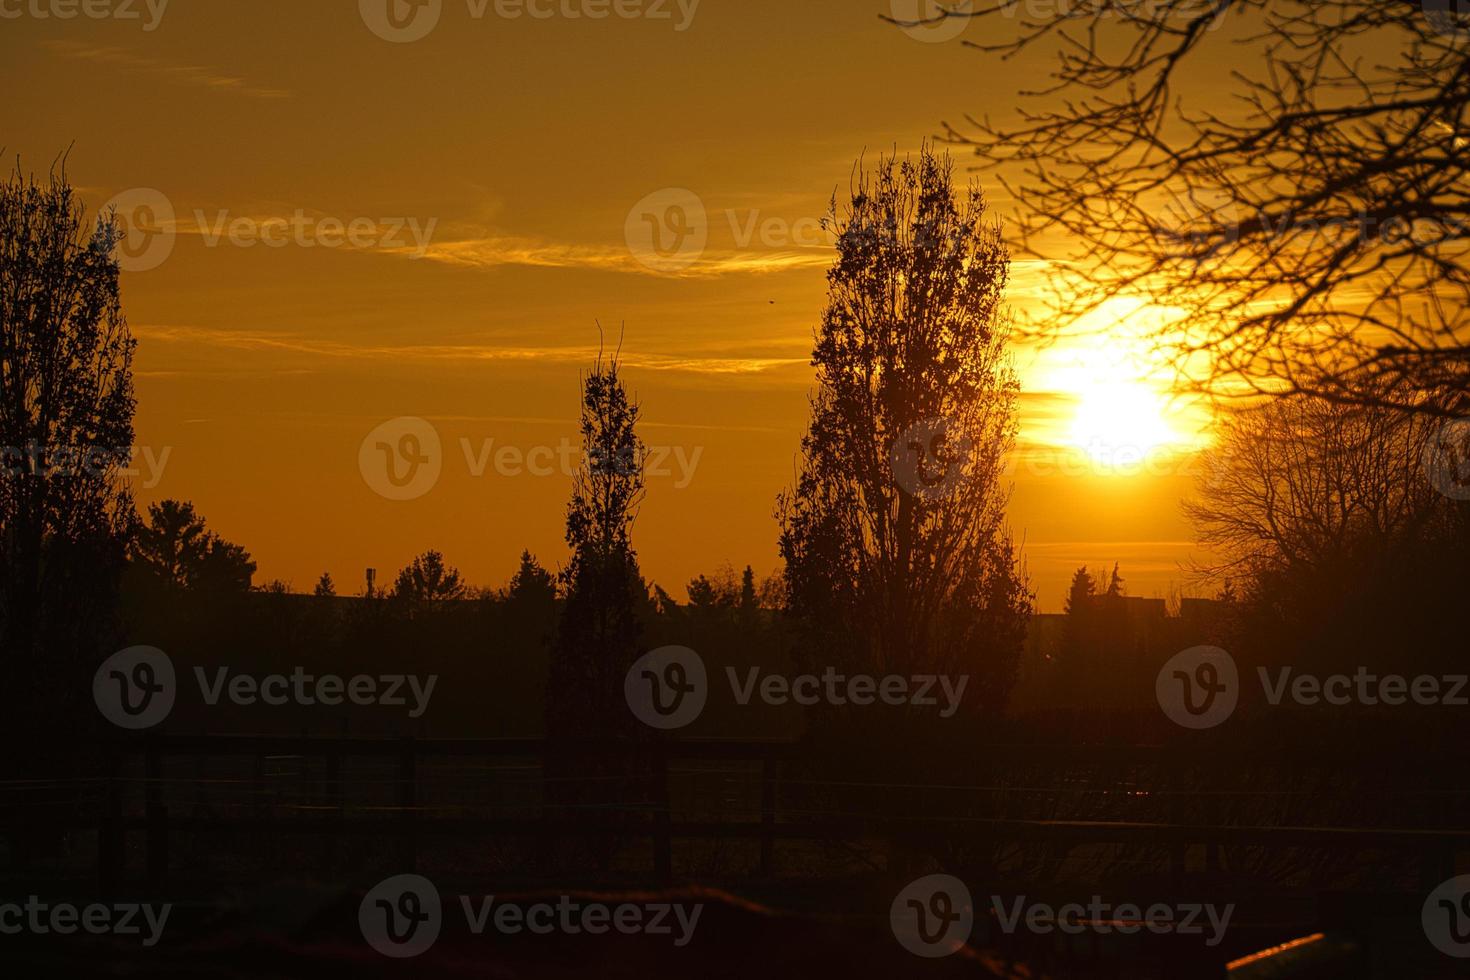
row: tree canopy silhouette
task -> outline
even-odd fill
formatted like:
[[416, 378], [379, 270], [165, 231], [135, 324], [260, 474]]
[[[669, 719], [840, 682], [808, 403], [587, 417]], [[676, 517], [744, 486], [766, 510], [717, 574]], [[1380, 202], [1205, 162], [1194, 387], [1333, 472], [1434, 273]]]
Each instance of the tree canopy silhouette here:
[[1437, 446], [1438, 420], [1384, 406], [1345, 404], [1301, 396], [1274, 400], [1232, 416], [1206, 460], [1194, 498], [1185, 507], [1199, 538], [1219, 559], [1201, 571], [1240, 582], [1233, 648], [1262, 664], [1291, 663], [1336, 669], [1351, 665], [1402, 672], [1463, 669], [1458, 618], [1445, 612], [1459, 607], [1470, 568], [1470, 504], [1443, 494], [1425, 474], [1425, 461]]
[[431, 549], [416, 557], [398, 573], [390, 596], [413, 610], [431, 609], [445, 602], [463, 599], [467, 593], [467, 588], [458, 570], [445, 562], [444, 557], [439, 551]]
[[865, 672], [950, 671], [975, 675], [973, 688], [987, 704], [1000, 704], [1013, 681], [1031, 601], [1004, 518], [1010, 491], [1003, 477], [1003, 458], [1015, 439], [1017, 382], [1007, 359], [1008, 324], [1002, 306], [1008, 266], [1007, 251], [975, 185], [956, 195], [950, 161], [926, 146], [917, 159], [884, 158], [872, 172], [858, 171], [848, 206], [830, 218], [838, 246], [812, 360], [818, 380], [794, 485], [777, 504], [790, 607], [808, 629], [805, 656]]
[[250, 589], [256, 565], [243, 547], [225, 540], [207, 528], [204, 518], [196, 513], [192, 503], [165, 499], [149, 506], [147, 523], [141, 522], [134, 528], [130, 543], [130, 559], [156, 581], [171, 589], [211, 593], [240, 593]]
[[564, 604], [552, 657], [548, 695], [548, 729], [560, 734], [604, 735], [628, 729], [632, 717], [622, 699], [622, 678], [637, 656], [643, 628], [640, 613], [648, 601], [631, 538], [631, 528], [644, 495], [644, 449], [636, 430], [640, 406], [628, 396], [615, 359], [599, 359], [583, 379], [580, 418], [584, 463], [575, 474], [566, 523], [566, 540], [573, 553], [560, 575]]
[[93, 644], [115, 588], [133, 501], [122, 476], [132, 454], [134, 399], [132, 360], [135, 345], [122, 310], [116, 249], [122, 234], [113, 214], [104, 214], [90, 227], [64, 171], [53, 171], [43, 184], [17, 170], [0, 183], [0, 445], [0, 471], [0, 619], [6, 656], [28, 663], [38, 651], [55, 658], [68, 646]]

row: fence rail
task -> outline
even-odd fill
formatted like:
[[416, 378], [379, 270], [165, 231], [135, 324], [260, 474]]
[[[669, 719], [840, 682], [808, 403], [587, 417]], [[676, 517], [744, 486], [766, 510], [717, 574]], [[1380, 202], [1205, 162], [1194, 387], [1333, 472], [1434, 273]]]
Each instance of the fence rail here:
[[[1076, 787], [898, 787], [791, 779], [785, 770], [801, 749], [788, 740], [662, 739], [637, 743], [549, 741], [538, 738], [454, 739], [291, 736], [197, 736], [148, 734], [108, 745], [111, 774], [93, 782], [102, 790], [91, 824], [98, 830], [98, 879], [109, 894], [122, 877], [128, 834], [143, 834], [149, 883], [160, 886], [168, 876], [170, 836], [180, 833], [390, 837], [404, 869], [415, 867], [420, 839], [500, 837], [535, 841], [539, 862], [547, 861], [558, 840], [609, 834], [652, 841], [654, 872], [665, 879], [672, 874], [672, 841], [683, 839], [757, 841], [761, 874], [772, 874], [777, 841], [851, 841], [867, 837], [953, 835], [1001, 843], [1024, 842], [1062, 848], [1091, 843], [1166, 848], [1172, 871], [1182, 875], [1188, 850], [1203, 846], [1208, 869], [1218, 868], [1223, 847], [1348, 849], [1384, 848], [1418, 856], [1426, 880], [1453, 875], [1457, 855], [1470, 850], [1470, 829], [1363, 826], [1243, 825], [1239, 823], [1139, 820], [1021, 819], [923, 806], [917, 796], [907, 810], [837, 811], [783, 805], [783, 787], [844, 786], [858, 790], [970, 790], [989, 793], [1074, 792]], [[738, 776], [752, 792], [746, 805], [721, 807], [718, 819], [682, 817], [671, 801], [673, 776]], [[420, 790], [448, 760], [511, 760], [511, 765], [488, 765], [447, 773], [455, 786], [481, 790], [519, 788], [531, 794], [523, 801], [446, 804], [424, 800]], [[636, 784], [640, 792], [626, 798], [560, 799], [547, 768], [550, 759], [571, 760], [572, 784]], [[321, 770], [299, 802], [280, 801], [266, 772], [267, 763]], [[248, 777], [204, 778], [205, 759], [252, 760]], [[364, 759], [389, 771], [377, 780], [348, 780], [343, 764]], [[638, 774], [597, 776], [595, 762], [638, 757]], [[388, 798], [353, 805], [343, 793], [347, 788], [388, 787]], [[203, 799], [204, 791], [222, 786], [250, 794], [242, 804]], [[195, 759], [195, 777], [169, 777], [169, 764]], [[188, 786], [197, 794], [193, 804], [166, 795]], [[739, 769], [678, 768], [692, 763], [739, 765]], [[1180, 790], [1177, 795], [1211, 797], [1217, 792]], [[123, 801], [141, 796], [141, 807], [128, 808]]]

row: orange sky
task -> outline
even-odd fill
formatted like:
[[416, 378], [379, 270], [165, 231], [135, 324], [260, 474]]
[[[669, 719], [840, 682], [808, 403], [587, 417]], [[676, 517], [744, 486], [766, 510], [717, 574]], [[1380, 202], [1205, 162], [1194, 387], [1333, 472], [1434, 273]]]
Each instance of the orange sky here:
[[[790, 478], [812, 376], [807, 358], [831, 252], [812, 228], [860, 153], [908, 149], [962, 112], [1009, 113], [1015, 89], [1042, 80], [1035, 60], [998, 65], [956, 43], [918, 40], [877, 20], [889, 0], [817, 4], [736, 0], [539, 0], [545, 18], [500, 16], [473, 0], [442, 0], [438, 23], [419, 41], [391, 44], [370, 31], [356, 0], [99, 1], [98, 10], [141, 16], [55, 18], [56, 0], [0, 0], [0, 79], [12, 94], [0, 119], [0, 146], [35, 170], [71, 144], [68, 171], [92, 207], [137, 187], [155, 191], [173, 212], [166, 257], [124, 277], [124, 303], [137, 338], [138, 442], [162, 473], [138, 480], [138, 499], [190, 498], [218, 532], [245, 545], [259, 562], [258, 582], [279, 577], [307, 590], [323, 569], [355, 592], [368, 565], [388, 576], [417, 552], [437, 546], [477, 584], [501, 584], [526, 546], [551, 565], [563, 560], [562, 521], [570, 480], [556, 459], [564, 440], [574, 445], [578, 374], [599, 343], [594, 320], [623, 337], [624, 372], [644, 405], [644, 441], [668, 449], [667, 476], [653, 476], [635, 534], [645, 573], [679, 595], [685, 580], [725, 562], [775, 567], [774, 496]], [[1071, 568], [1120, 561], [1133, 594], [1164, 595], [1194, 549], [1178, 505], [1189, 479], [1177, 465], [1156, 465], [1154, 476], [1102, 476], [1059, 466], [1048, 446], [1096, 436], [1193, 439], [1196, 418], [1167, 417], [1161, 430], [1139, 423], [1154, 398], [1126, 344], [1017, 352], [1026, 390], [1012, 519], [1044, 609], [1057, 609]], [[412, 500], [389, 500], [364, 480], [358, 450], [375, 426], [403, 415], [428, 420], [443, 447], [433, 488]], [[639, 262], [638, 215], [690, 197], [705, 210], [707, 239], [689, 262]], [[1013, 300], [1024, 303], [1036, 270], [1017, 266]], [[567, 17], [604, 8], [669, 16]]]

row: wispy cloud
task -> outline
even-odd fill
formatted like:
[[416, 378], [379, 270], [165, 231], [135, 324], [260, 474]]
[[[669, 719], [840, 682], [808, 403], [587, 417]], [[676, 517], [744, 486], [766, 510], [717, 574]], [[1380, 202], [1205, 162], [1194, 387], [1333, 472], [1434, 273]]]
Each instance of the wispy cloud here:
[[[184, 343], [240, 350], [277, 351], [325, 358], [369, 360], [376, 359], [430, 361], [506, 361], [586, 364], [598, 356], [596, 347], [531, 348], [488, 345], [357, 345], [285, 334], [268, 334], [187, 326], [135, 325], [132, 332], [145, 341]], [[806, 357], [686, 356], [624, 352], [619, 358], [623, 366], [645, 370], [727, 375], [749, 375], [808, 364]]]
[[260, 99], [290, 99], [294, 93], [284, 89], [257, 86], [240, 77], [226, 74], [205, 66], [174, 64], [157, 59], [136, 55], [117, 47], [90, 45], [74, 41], [45, 41], [42, 45], [62, 57], [108, 66], [125, 71], [159, 76], [176, 84]]
[[833, 259], [829, 251], [794, 250], [772, 251], [706, 250], [686, 268], [666, 271], [651, 268], [640, 262], [626, 247], [549, 242], [530, 238], [509, 236], [489, 236], [431, 244], [419, 257], [417, 249], [404, 248], [387, 251], [467, 268], [492, 268], [506, 266], [529, 266], [555, 268], [575, 268], [673, 278], [710, 278], [734, 274], [759, 274], [806, 268], [827, 268]]

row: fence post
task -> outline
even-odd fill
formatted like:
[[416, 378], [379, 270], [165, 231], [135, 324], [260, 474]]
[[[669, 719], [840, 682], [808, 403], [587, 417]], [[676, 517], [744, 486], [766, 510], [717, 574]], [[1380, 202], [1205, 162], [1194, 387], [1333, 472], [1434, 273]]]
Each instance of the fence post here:
[[121, 760], [119, 752], [109, 748], [103, 756], [103, 789], [98, 836], [98, 883], [100, 894], [105, 898], [111, 898], [116, 894], [119, 883], [123, 851], [122, 811], [120, 781]]
[[147, 848], [147, 878], [150, 889], [162, 888], [166, 880], [169, 863], [168, 848], [168, 817], [167, 810], [162, 801], [162, 770], [160, 753], [156, 741], [148, 739], [145, 746], [145, 811]]
[[416, 764], [415, 741], [413, 736], [405, 736], [402, 740], [399, 770], [399, 796], [398, 803], [400, 808], [399, 865], [406, 871], [416, 871], [415, 809], [417, 805], [416, 782]]
[[667, 757], [663, 740], [659, 739], [654, 742], [653, 760], [654, 815], [655, 833], [654, 843], [656, 876], [665, 882], [672, 877], [671, 804]]
[[761, 760], [761, 801], [760, 872], [764, 877], [773, 874], [773, 864], [779, 771], [780, 762], [773, 757], [769, 749]]
[[331, 819], [337, 832], [332, 835], [328, 850], [332, 868], [337, 868], [342, 852], [341, 842], [345, 825], [345, 800], [341, 777], [341, 751], [334, 742], [329, 746], [326, 767], [328, 802], [334, 807]]

